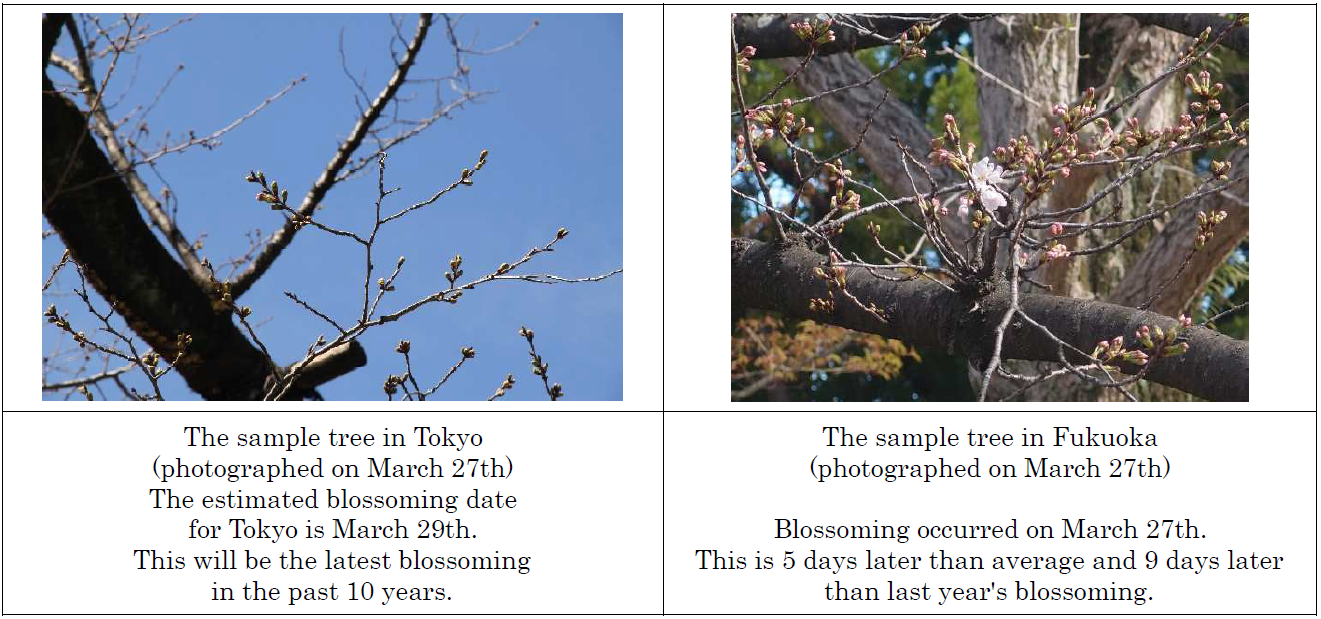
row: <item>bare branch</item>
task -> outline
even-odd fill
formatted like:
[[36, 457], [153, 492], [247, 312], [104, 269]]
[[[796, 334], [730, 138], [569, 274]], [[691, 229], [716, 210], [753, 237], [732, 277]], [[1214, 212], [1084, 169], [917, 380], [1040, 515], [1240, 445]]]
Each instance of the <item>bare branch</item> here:
[[[431, 14], [424, 14], [419, 17], [417, 30], [404, 55], [386, 85], [356, 123], [348, 137], [338, 148], [335, 154], [316, 182], [311, 187], [296, 212], [303, 217], [310, 217], [326, 195], [336, 183], [339, 172], [349, 161], [387, 105], [392, 101], [405, 81], [409, 71], [414, 65], [432, 22]], [[273, 236], [272, 240], [256, 257], [249, 268], [234, 279], [232, 284], [233, 298], [238, 299], [262, 276], [293, 238], [298, 228], [291, 219]]]

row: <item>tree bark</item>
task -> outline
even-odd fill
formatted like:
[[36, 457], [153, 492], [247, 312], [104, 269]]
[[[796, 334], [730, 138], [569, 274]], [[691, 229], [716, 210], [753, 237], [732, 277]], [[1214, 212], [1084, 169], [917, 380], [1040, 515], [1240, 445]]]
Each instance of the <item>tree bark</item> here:
[[[1213, 28], [1213, 33], [1226, 24], [1227, 20], [1218, 15], [1212, 14], [1160, 14], [1130, 13], [1131, 17], [1144, 26], [1156, 26], [1192, 37], [1198, 36], [1208, 27]], [[1220, 44], [1239, 52], [1246, 54], [1249, 48], [1248, 44], [1249, 40], [1248, 27], [1240, 27], [1229, 33]]]
[[[867, 119], [873, 108], [877, 111], [858, 150], [872, 171], [887, 187], [906, 193], [912, 190], [901, 159], [901, 153], [891, 140], [891, 134], [914, 150], [914, 154], [919, 157], [927, 152], [932, 136], [925, 124], [876, 80], [867, 86], [839, 91], [815, 101], [815, 106], [845, 141], [853, 143], [868, 125]], [[868, 80], [873, 74], [858, 60], [847, 53], [816, 59], [796, 75], [795, 82], [806, 94], [812, 95]], [[935, 180], [942, 185], [960, 181], [959, 177], [946, 167], [931, 167]], [[799, 64], [798, 60], [786, 59], [777, 62], [784, 71], [793, 71]], [[914, 178], [925, 179], [919, 172], [914, 171]], [[919, 188], [924, 191], [928, 188], [920, 183]]]
[[[810, 47], [791, 30], [790, 25], [807, 19], [812, 20], [823, 19], [822, 14], [782, 14], [738, 14], [733, 21], [735, 39], [740, 48], [750, 44], [757, 49], [756, 59], [764, 59], [805, 56], [809, 51]], [[826, 56], [889, 44], [873, 36], [865, 35], [856, 29], [838, 24], [833, 29], [836, 36], [834, 41], [820, 46], [817, 51], [817, 55]], [[921, 20], [939, 17], [942, 14], [912, 14], [901, 17], [878, 16], [874, 17], [853, 17], [858, 24], [870, 31], [891, 39]], [[945, 22], [964, 21], [962, 16], [952, 15]], [[978, 19], [983, 14], [968, 14], [967, 19]]]
[[[827, 262], [824, 257], [794, 243], [772, 244], [736, 237], [731, 244], [732, 307], [758, 308], [903, 340], [910, 344], [934, 347], [974, 359], [989, 359], [995, 327], [1009, 307], [1010, 297], [1003, 289], [978, 297], [952, 292], [939, 284], [923, 279], [893, 282], [871, 276], [864, 268], [847, 268], [847, 289], [865, 305], [874, 303], [888, 318], [883, 322], [845, 299], [836, 297], [835, 310], [828, 314], [809, 310], [809, 299], [828, 297], [830, 288], [813, 271]], [[1223, 401], [1248, 401], [1248, 344], [1200, 327], [1180, 331], [1191, 347], [1183, 356], [1153, 359], [1146, 378], [1208, 400]], [[1020, 293], [1019, 307], [1065, 342], [1089, 353], [1096, 343], [1123, 334], [1130, 343], [1141, 324], [1168, 330], [1177, 323], [1166, 316], [1093, 300]], [[1058, 362], [1060, 347], [1029, 323], [1016, 319], [1005, 332], [1001, 358]], [[1139, 367], [1120, 363], [1121, 370], [1132, 375]], [[1085, 359], [1074, 352], [1064, 356], [1075, 364]]]

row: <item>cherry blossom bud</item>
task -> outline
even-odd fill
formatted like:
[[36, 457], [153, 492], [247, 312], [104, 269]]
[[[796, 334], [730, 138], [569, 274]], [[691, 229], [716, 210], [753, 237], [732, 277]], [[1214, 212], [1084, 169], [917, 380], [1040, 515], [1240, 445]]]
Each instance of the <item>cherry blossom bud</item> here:
[[1064, 230], [1063, 224], [1059, 222], [1051, 223], [1050, 230], [1050, 234], [1057, 236], [1062, 234]]
[[1181, 342], [1173, 346], [1166, 348], [1162, 355], [1164, 357], [1177, 356], [1186, 353], [1189, 348], [1188, 342]]
[[1137, 340], [1145, 347], [1151, 348], [1153, 345], [1150, 335], [1150, 327], [1147, 325], [1142, 325], [1137, 331]]

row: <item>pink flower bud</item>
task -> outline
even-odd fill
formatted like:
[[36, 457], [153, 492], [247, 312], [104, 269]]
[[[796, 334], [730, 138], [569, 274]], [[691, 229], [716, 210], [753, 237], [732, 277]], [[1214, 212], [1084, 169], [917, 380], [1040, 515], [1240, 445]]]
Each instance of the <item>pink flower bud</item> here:
[[1063, 233], [1064, 229], [1063, 225], [1059, 222], [1051, 223], [1050, 229], [1050, 233], [1057, 236]]

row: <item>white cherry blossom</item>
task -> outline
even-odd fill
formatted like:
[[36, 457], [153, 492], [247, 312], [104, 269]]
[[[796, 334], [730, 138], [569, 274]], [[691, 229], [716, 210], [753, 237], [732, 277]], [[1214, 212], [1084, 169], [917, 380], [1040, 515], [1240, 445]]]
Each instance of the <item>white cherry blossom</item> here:
[[993, 188], [997, 186], [1005, 180], [1001, 177], [1004, 172], [1002, 168], [990, 162], [988, 157], [983, 159], [972, 165], [970, 176], [974, 186], [980, 197], [983, 207], [990, 209], [994, 209], [1004, 206], [1006, 202], [1003, 196]]

